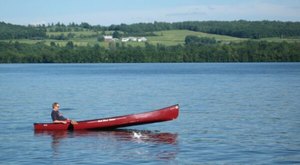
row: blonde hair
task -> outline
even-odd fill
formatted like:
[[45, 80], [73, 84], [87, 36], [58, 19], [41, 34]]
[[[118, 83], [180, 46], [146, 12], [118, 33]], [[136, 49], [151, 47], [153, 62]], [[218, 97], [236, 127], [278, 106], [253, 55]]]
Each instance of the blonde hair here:
[[58, 102], [54, 102], [52, 105], [52, 108], [56, 107], [56, 106], [60, 104]]

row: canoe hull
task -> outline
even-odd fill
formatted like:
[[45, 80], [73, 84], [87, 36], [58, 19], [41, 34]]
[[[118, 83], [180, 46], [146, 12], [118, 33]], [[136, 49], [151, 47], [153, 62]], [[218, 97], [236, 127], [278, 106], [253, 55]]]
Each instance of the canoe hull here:
[[168, 107], [153, 111], [136, 114], [127, 115], [108, 118], [93, 119], [93, 120], [78, 121], [78, 124], [74, 125], [70, 123], [66, 124], [46, 123], [34, 123], [34, 130], [88, 130], [107, 129], [111, 129], [115, 128], [131, 126], [136, 125], [147, 124], [151, 123], [167, 121], [172, 120], [177, 118], [179, 114], [179, 107], [178, 105], [174, 105]]

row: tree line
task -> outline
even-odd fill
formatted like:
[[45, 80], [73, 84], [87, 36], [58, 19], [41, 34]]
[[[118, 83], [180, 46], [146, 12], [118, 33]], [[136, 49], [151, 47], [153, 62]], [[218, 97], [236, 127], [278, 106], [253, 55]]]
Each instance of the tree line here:
[[70, 40], [65, 46], [60, 46], [53, 41], [49, 47], [43, 43], [27, 44], [16, 42], [0, 42], [0, 63], [133, 63], [156, 62], [300, 62], [300, 48], [299, 43], [276, 42], [256, 41], [251, 40], [237, 43], [232, 43], [224, 44], [216, 42], [214, 39], [206, 38], [199, 38], [195, 36], [187, 36], [184, 45], [167, 46], [159, 44], [154, 45], [146, 42], [144, 46], [134, 46], [111, 42], [108, 48], [103, 47], [98, 44], [85, 46], [77, 46]]
[[137, 23], [128, 25], [126, 24], [103, 26], [98, 25], [94, 26], [90, 25], [87, 23], [75, 24], [73, 23], [66, 26], [62, 24], [58, 24], [59, 26], [52, 24], [52, 27], [64, 27], [70, 31], [72, 28], [70, 27], [79, 27], [97, 31], [121, 31], [128, 34], [133, 35], [150, 34], [155, 35], [152, 33], [156, 31], [169, 30], [189, 30], [199, 32], [203, 32], [213, 34], [225, 35], [242, 38], [249, 38], [256, 39], [268, 37], [278, 37], [283, 38], [296, 36], [300, 36], [300, 22], [293, 22], [271, 21], [253, 21], [240, 20], [236, 21], [190, 21], [170, 23], [165, 22], [143, 23]]
[[270, 37], [278, 37], [283, 38], [287, 37], [300, 36], [300, 22], [292, 22], [270, 21], [250, 21], [241, 20], [237, 21], [204, 21], [200, 22], [196, 21], [182, 22], [174, 23], [177, 29], [185, 29], [189, 30], [202, 32], [214, 34], [225, 35], [242, 38], [249, 38], [256, 39]]
[[249, 38], [256, 39], [268, 37], [279, 37], [283, 38], [285, 37], [300, 36], [300, 22], [292, 22], [270, 21], [250, 21], [240, 20], [238, 21], [192, 21], [169, 23], [162, 22], [146, 23], [140, 23], [128, 25], [124, 24], [118, 25], [112, 25], [108, 27], [108, 30], [118, 30], [130, 33], [149, 32], [167, 30], [188, 30], [207, 33], [225, 35], [242, 38]]
[[0, 40], [9, 39], [42, 39], [46, 38], [46, 28], [41, 26], [40, 27], [30, 26], [25, 26], [9, 24], [9, 23], [0, 22]]

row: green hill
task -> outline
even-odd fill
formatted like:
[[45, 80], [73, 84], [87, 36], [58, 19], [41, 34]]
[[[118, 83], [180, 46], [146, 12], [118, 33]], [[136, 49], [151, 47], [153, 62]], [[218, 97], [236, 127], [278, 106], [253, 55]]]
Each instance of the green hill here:
[[186, 36], [191, 35], [202, 37], [214, 38], [218, 41], [223, 42], [237, 42], [247, 40], [245, 39], [223, 35], [210, 34], [201, 32], [196, 32], [188, 30], [169, 30], [167, 31], [163, 31], [155, 32], [158, 36], [149, 37], [149, 42], [155, 44], [157, 43], [167, 45], [171, 45], [184, 44], [185, 38]]
[[[160, 44], [168, 46], [182, 44], [184, 44], [186, 36], [191, 35], [202, 37], [215, 38], [219, 43], [239, 42], [249, 40], [257, 41], [280, 42], [286, 41], [287, 42], [300, 42], [300, 37], [288, 38], [278, 38], [278, 37], [255, 39], [243, 38], [233, 37], [225, 35], [221, 35], [198, 32], [187, 30], [167, 30], [163, 31], [158, 31], [153, 33], [157, 36], [151, 36], [145, 37], [149, 40], [147, 42], [151, 44]], [[46, 44], [46, 45], [50, 45], [51, 42], [55, 42], [57, 44], [61, 46], [65, 46], [67, 42], [72, 41], [75, 45], [82, 46], [93, 45], [98, 44], [101, 46], [108, 47], [109, 43], [104, 41], [100, 42], [97, 39], [101, 33], [90, 30], [75, 32], [47, 32], [47, 36], [58, 36], [62, 35], [67, 36], [71, 34], [73, 37], [69, 39], [45, 39], [41, 40], [31, 39], [17, 39], [3, 40], [8, 42], [11, 41], [17, 41], [21, 43], [36, 44], [34, 43], [42, 42]], [[134, 42], [130, 41], [123, 44], [126, 45], [139, 46], [144, 46], [144, 42]], [[110, 30], [104, 33], [111, 34]], [[116, 42], [122, 44], [121, 40]]]
[[[139, 23], [128, 25], [124, 24], [107, 26], [101, 26], [99, 25], [93, 26], [86, 23], [65, 25], [60, 23], [48, 25], [30, 26], [15, 25], [7, 23], [0, 22], [0, 41], [4, 41], [8, 42], [13, 41], [17, 41], [21, 43], [34, 44], [41, 42], [47, 45], [55, 44], [57, 45], [64, 46], [71, 41], [78, 46], [83, 46], [99, 44], [101, 46], [108, 47], [110, 43], [99, 40], [103, 35], [111, 35], [117, 32], [119, 37], [141, 37], [143, 36], [148, 38], [147, 42], [154, 45], [159, 44], [169, 46], [181, 44], [184, 44], [186, 36], [193, 35], [193, 36], [213, 38], [219, 43], [224, 44], [249, 40], [256, 41], [279, 42], [300, 42], [300, 34], [299, 30], [300, 26], [299, 22], [262, 21], [241, 21], [199, 21], [168, 23], [163, 22], [145, 23]], [[122, 43], [121, 41], [115, 41], [120, 45], [142, 46], [146, 45], [143, 43], [131, 42]]]
[[[300, 57], [299, 52], [300, 34], [299, 29], [300, 23], [261, 21], [263, 22], [240, 21], [224, 22], [221, 21], [217, 22], [199, 22], [165, 23], [142, 23], [130, 25], [112, 25], [108, 27], [100, 26], [93, 26], [83, 23], [79, 25], [75, 24], [64, 25], [64, 24], [32, 26], [25, 26], [2, 23], [0, 25], [0, 43], [0, 63], [7, 63], [28, 62], [41, 63], [64, 62], [68, 63], [95, 62], [300, 62]], [[122, 37], [146, 37], [148, 41], [144, 42], [131, 41], [122, 42]], [[119, 40], [106, 38], [105, 42], [104, 35], [111, 35]]]

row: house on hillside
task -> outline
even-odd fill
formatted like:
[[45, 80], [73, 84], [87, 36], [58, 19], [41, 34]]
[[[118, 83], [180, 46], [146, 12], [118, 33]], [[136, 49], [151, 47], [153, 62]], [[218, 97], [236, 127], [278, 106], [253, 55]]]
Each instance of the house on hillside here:
[[147, 38], [143, 37], [141, 37], [136, 40], [139, 42], [146, 42], [147, 40]]
[[129, 40], [129, 38], [122, 38], [121, 41], [124, 42], [128, 42]]
[[130, 41], [132, 41], [136, 42], [137, 40], [137, 38], [135, 37], [128, 37]]
[[104, 35], [106, 36], [102, 36], [104, 37], [104, 41], [107, 42], [113, 41], [113, 36], [112, 36]]
[[124, 42], [132, 41], [135, 42], [146, 42], [147, 40], [147, 38], [143, 37], [138, 38], [136, 37], [125, 37], [127, 38], [122, 38], [121, 41]]

